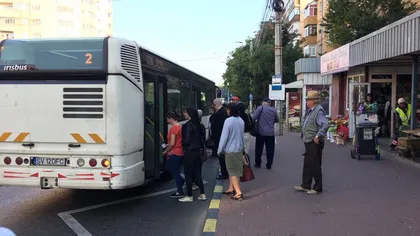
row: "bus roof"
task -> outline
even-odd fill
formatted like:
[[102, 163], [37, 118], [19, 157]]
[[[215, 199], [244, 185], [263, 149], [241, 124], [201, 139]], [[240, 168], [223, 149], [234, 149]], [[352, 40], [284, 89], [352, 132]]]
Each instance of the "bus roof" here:
[[[6, 39], [4, 40], [11, 41], [19, 41], [36, 42], [57, 41], [74, 41], [89, 40], [95, 41], [93, 40], [101, 41], [107, 38], [107, 37], [90, 37], [86, 38], [76, 37], [71, 37], [69, 38], [51, 38], [31, 39]], [[215, 82], [195, 72], [190, 69], [188, 69], [183, 66], [179, 65], [179, 64], [174, 62], [163, 56], [136, 42], [139, 47], [144, 50], [155, 55], [155, 56], [159, 57], [164, 60], [187, 71], [188, 72], [193, 74], [207, 81], [215, 84]], [[128, 39], [117, 37], [110, 37], [108, 38], [123, 39], [127, 40]]]

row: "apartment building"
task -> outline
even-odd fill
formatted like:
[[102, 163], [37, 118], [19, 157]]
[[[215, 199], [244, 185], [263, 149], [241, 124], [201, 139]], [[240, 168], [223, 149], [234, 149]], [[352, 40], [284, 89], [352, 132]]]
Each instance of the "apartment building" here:
[[330, 50], [327, 43], [327, 37], [323, 31], [321, 25], [324, 14], [327, 9], [327, 0], [285, 0], [285, 9], [282, 17], [283, 21], [289, 24], [289, 32], [293, 32], [297, 31], [299, 34], [299, 39], [305, 55], [307, 57], [317, 57]]
[[[284, 5], [285, 6], [282, 17], [283, 21], [283, 22], [287, 22], [289, 26], [288, 31], [291, 32], [297, 32], [301, 35], [300, 22], [300, 17], [301, 13], [300, 6], [300, 0], [285, 0]], [[295, 38], [299, 40], [299, 37]]]
[[112, 35], [112, 14], [111, 1], [107, 0], [0, 0], [0, 40], [7, 38], [40, 38], [63, 37], [95, 37]]

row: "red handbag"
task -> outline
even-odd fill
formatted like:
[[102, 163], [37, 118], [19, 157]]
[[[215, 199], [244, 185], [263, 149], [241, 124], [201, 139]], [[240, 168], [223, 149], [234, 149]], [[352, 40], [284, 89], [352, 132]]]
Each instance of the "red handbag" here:
[[245, 158], [246, 158], [248, 164], [244, 164], [243, 167], [243, 176], [239, 178], [241, 182], [247, 182], [252, 180], [255, 179], [255, 176], [250, 166], [250, 159], [248, 155], [249, 154], [245, 154]]

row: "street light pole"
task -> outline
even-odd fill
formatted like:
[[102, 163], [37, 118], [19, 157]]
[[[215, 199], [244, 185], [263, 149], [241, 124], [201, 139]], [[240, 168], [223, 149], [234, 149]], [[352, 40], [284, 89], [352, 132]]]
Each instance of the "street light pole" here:
[[[273, 8], [275, 12], [275, 75], [278, 76], [282, 77], [282, 33], [281, 14], [283, 10], [284, 6], [284, 2], [281, 0], [273, 0]], [[278, 136], [283, 135], [283, 101], [276, 101], [275, 104], [279, 118], [279, 122], [278, 126], [277, 133]]]

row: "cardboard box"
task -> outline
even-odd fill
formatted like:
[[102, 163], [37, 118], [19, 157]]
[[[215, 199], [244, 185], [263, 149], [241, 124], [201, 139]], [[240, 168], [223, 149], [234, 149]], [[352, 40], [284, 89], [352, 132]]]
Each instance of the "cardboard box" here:
[[407, 148], [420, 149], [420, 138], [416, 138], [400, 137], [398, 139], [398, 146], [405, 148]]

